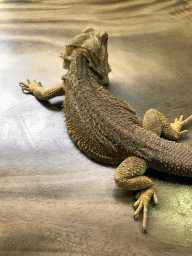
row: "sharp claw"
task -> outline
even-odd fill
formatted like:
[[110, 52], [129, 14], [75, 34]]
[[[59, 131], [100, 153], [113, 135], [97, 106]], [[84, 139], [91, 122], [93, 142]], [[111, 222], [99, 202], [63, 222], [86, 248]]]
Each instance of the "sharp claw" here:
[[23, 90], [21, 91], [25, 94], [31, 94], [30, 91], [27, 91]]
[[41, 87], [42, 87], [42, 86], [41, 82], [38, 82], [37, 85]]
[[186, 135], [188, 132], [188, 130], [184, 130], [180, 132], [180, 135]]
[[134, 217], [135, 221], [137, 218], [138, 220], [139, 214], [135, 215], [134, 213]]
[[153, 197], [154, 203], [157, 204], [158, 204], [158, 200], [156, 192], [154, 192]]
[[146, 230], [147, 222], [147, 210], [148, 212], [147, 206], [144, 206], [143, 213], [143, 229]]
[[19, 84], [22, 88], [28, 86], [28, 85], [22, 82], [19, 82]]
[[189, 116], [188, 118], [183, 121], [183, 125], [184, 125], [191, 121], [192, 120], [192, 116]]
[[25, 93], [27, 93], [24, 91], [30, 91], [25, 88], [22, 88], [22, 92]]
[[183, 115], [181, 115], [179, 119], [179, 122], [182, 122], [183, 120]]

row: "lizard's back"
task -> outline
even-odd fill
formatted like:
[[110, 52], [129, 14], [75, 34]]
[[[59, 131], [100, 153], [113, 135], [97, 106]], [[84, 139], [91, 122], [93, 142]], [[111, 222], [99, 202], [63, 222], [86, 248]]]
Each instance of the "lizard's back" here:
[[127, 139], [131, 139], [133, 136], [133, 128], [137, 126], [141, 128], [141, 123], [135, 111], [124, 101], [112, 95], [104, 88], [99, 84], [98, 79], [94, 71], [89, 68], [87, 60], [83, 55], [79, 55], [71, 66], [71, 69], [68, 75], [69, 79], [65, 86], [65, 90], [64, 111], [66, 119], [66, 124], [69, 132], [73, 140], [78, 146], [83, 151], [88, 155], [99, 161], [106, 163], [115, 164], [119, 163], [129, 155], [130, 155], [130, 150], [125, 144], [125, 133]]

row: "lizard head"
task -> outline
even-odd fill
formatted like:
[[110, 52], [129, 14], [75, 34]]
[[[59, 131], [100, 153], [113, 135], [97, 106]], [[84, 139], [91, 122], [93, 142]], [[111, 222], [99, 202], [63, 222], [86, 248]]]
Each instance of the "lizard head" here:
[[75, 37], [71, 40], [69, 42], [66, 46], [66, 48], [65, 52], [61, 54], [61, 56], [64, 60], [64, 68], [69, 69], [70, 69], [70, 64], [75, 52], [81, 50], [82, 52], [86, 57], [88, 59], [89, 65], [101, 78], [102, 83], [105, 84], [109, 82], [108, 75], [108, 74], [111, 70], [109, 65], [108, 62], [108, 54], [107, 50], [108, 40], [108, 36], [107, 32], [103, 31], [97, 31], [91, 28], [90, 28], [83, 30], [83, 33]]

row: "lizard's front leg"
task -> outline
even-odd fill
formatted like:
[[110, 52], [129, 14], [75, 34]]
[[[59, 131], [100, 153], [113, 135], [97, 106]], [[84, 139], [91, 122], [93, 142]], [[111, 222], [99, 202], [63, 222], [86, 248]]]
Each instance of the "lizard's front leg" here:
[[37, 99], [42, 100], [47, 100], [57, 96], [60, 96], [65, 95], [64, 86], [64, 84], [56, 85], [48, 89], [45, 89], [42, 87], [40, 82], [37, 83], [36, 80], [33, 80], [33, 82], [30, 82], [29, 78], [28, 80], [27, 78], [28, 84], [21, 82], [19, 83], [22, 88], [22, 91], [28, 91], [34, 95]]
[[128, 190], [141, 190], [136, 196], [137, 200], [134, 206], [137, 207], [137, 208], [134, 214], [135, 218], [137, 218], [140, 212], [143, 210], [143, 229], [146, 233], [147, 219], [147, 211], [149, 202], [152, 196], [153, 196], [155, 204], [159, 203], [158, 202], [153, 182], [147, 177], [143, 175], [147, 167], [145, 160], [137, 157], [129, 157], [120, 164], [115, 173], [114, 179], [117, 185], [117, 186], [122, 187]]

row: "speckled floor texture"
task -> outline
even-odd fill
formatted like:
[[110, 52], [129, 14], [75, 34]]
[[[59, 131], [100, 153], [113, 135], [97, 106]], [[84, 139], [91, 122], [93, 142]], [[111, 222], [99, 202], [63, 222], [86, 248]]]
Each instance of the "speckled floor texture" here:
[[[192, 50], [192, 1], [120, 1], [80, 0], [67, 1], [58, 0], [42, 1], [0, 1], [0, 157], [0, 256], [49, 255], [83, 255], [166, 256], [188, 256], [192, 254], [192, 179], [170, 175], [150, 169], [146, 173], [155, 183], [159, 202], [158, 206], [149, 206], [148, 233], [142, 233], [142, 217], [136, 222], [133, 217], [134, 193], [116, 187], [113, 178], [116, 167], [102, 165], [86, 157], [73, 143], [66, 129], [61, 109], [63, 96], [44, 102], [38, 101], [33, 96], [22, 93], [19, 82], [25, 82], [27, 78], [39, 80], [45, 88], [61, 83], [60, 77], [66, 72], [62, 67], [62, 61], [59, 57], [68, 41], [87, 27], [106, 30], [109, 34], [109, 62], [112, 68], [108, 90], [127, 101], [137, 112], [141, 119], [146, 111], [151, 108], [159, 110], [171, 121], [183, 114], [185, 118], [192, 114]], [[179, 141], [192, 146], [192, 125], [185, 128], [189, 130], [188, 135]]]

